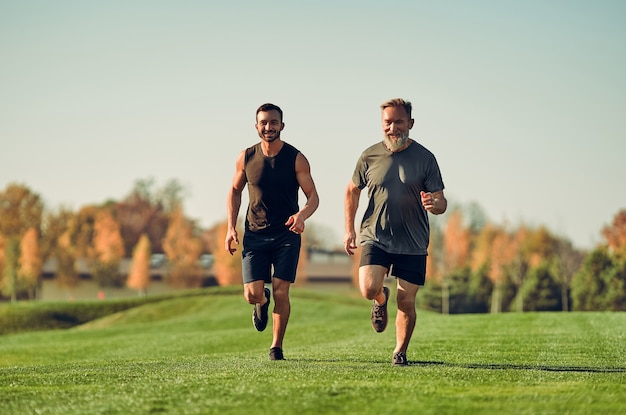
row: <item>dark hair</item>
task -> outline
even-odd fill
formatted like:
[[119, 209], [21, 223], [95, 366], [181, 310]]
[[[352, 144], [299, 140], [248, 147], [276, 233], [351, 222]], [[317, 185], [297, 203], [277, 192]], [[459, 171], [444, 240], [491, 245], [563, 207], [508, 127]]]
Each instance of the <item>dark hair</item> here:
[[283, 112], [279, 106], [270, 103], [267, 103], [263, 104], [257, 109], [255, 117], [259, 112], [263, 112], [276, 111], [279, 113], [281, 122], [282, 122], [283, 116]]
[[401, 98], [396, 98], [387, 101], [381, 105], [381, 109], [384, 110], [385, 108], [392, 107], [403, 107], [411, 120], [412, 106], [411, 102], [405, 100]]

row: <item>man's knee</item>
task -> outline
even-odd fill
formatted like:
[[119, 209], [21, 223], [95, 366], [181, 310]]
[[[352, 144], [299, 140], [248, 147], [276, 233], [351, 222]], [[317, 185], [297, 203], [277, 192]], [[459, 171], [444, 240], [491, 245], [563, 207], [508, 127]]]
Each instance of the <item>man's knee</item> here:
[[254, 282], [244, 285], [244, 299], [250, 304], [258, 304], [263, 302], [265, 295], [264, 285], [262, 281]]
[[387, 269], [384, 267], [376, 265], [366, 265], [359, 268], [359, 285], [362, 296], [369, 300], [374, 299], [381, 291], [383, 287]]
[[289, 291], [291, 284], [289, 281], [279, 279], [275, 277], [272, 285], [273, 291], [273, 296], [276, 302], [280, 302], [278, 301], [288, 300], [289, 296]]
[[414, 293], [412, 292], [410, 293], [403, 290], [399, 289], [397, 293], [397, 305], [399, 310], [407, 314], [415, 313], [416, 305], [416, 292]]

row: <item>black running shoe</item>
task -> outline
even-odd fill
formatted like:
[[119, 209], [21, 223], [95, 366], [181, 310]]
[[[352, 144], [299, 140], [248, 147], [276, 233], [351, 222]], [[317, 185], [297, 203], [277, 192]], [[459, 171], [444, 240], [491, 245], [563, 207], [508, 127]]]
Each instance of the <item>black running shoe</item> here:
[[397, 352], [393, 354], [392, 364], [395, 366], [407, 366], [408, 364], [406, 353], [402, 352]]
[[282, 349], [278, 347], [274, 347], [270, 349], [269, 356], [270, 360], [285, 360], [284, 358]]
[[263, 331], [266, 327], [268, 322], [268, 311], [270, 304], [271, 293], [269, 289], [265, 287], [264, 291], [267, 302], [262, 306], [255, 304], [253, 311], [252, 319], [254, 327], [259, 331]]
[[386, 299], [384, 304], [378, 305], [374, 299], [374, 301], [371, 312], [371, 319], [372, 325], [375, 331], [379, 333], [383, 332], [386, 328], [388, 321], [387, 305], [389, 297], [389, 290], [387, 287], [383, 287], [383, 291], [385, 295]]

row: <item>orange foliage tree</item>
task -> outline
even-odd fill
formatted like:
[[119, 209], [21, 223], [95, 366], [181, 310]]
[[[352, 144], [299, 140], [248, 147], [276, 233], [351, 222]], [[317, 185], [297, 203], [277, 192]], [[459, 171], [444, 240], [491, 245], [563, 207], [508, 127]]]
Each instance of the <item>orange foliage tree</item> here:
[[127, 286], [138, 291], [139, 295], [146, 295], [150, 282], [150, 260], [151, 252], [150, 241], [147, 234], [142, 234], [138, 242], [133, 251], [133, 255], [128, 277], [127, 282]]
[[71, 289], [77, 286], [79, 282], [79, 276], [76, 267], [76, 256], [74, 247], [71, 242], [70, 230], [68, 229], [61, 235], [58, 238], [55, 251], [55, 256], [57, 265], [56, 274], [56, 281], [59, 286], [67, 289]]
[[443, 262], [442, 285], [442, 314], [449, 314], [449, 285], [446, 276], [458, 269], [466, 265], [469, 257], [470, 249], [470, 230], [463, 223], [462, 213], [459, 209], [455, 209], [450, 215], [447, 222], [445, 230], [443, 248], [445, 256], [445, 261]]
[[20, 287], [27, 291], [29, 298], [33, 299], [37, 298], [39, 289], [41, 284], [42, 262], [39, 245], [39, 236], [37, 230], [31, 227], [25, 233], [21, 240], [20, 247], [20, 252], [18, 278], [20, 281]]
[[516, 253], [516, 248], [514, 245], [514, 241], [510, 234], [503, 228], [498, 228], [492, 242], [490, 260], [489, 277], [494, 284], [491, 303], [491, 313], [498, 313], [502, 311], [502, 306], [504, 283], [507, 277], [507, 269], [513, 260]]
[[2, 280], [1, 275], [2, 277], [2, 271], [4, 268], [4, 263], [5, 251], [6, 241], [2, 234], [0, 232], [0, 281]]
[[42, 228], [42, 242], [41, 246], [42, 258], [46, 259], [51, 258], [56, 265], [55, 279], [57, 284], [61, 287], [67, 289], [71, 289], [77, 286], [79, 281], [76, 265], [77, 249], [73, 240], [77, 227], [77, 215], [73, 212], [66, 208], [62, 208], [55, 212], [48, 212]]
[[216, 226], [213, 233], [214, 239], [214, 245], [213, 254], [214, 260], [213, 271], [219, 286], [242, 285], [242, 253], [242, 238], [243, 232], [240, 228], [239, 223], [237, 226], [240, 237], [240, 245], [232, 255], [225, 249], [224, 244], [227, 232], [227, 222], [225, 221]]
[[43, 203], [39, 195], [33, 192], [27, 187], [23, 185], [11, 184], [2, 192], [0, 192], [0, 232], [7, 238], [19, 238], [30, 228], [40, 229], [43, 210]]
[[12, 301], [16, 301], [20, 287], [18, 282], [20, 250], [21, 239], [29, 228], [40, 229], [43, 209], [43, 203], [39, 195], [31, 191], [28, 187], [18, 184], [9, 184], [5, 190], [0, 193], [0, 234], [4, 235], [5, 243], [4, 261], [0, 281], [3, 292], [11, 297]]
[[124, 245], [120, 233], [118, 224], [114, 219], [109, 209], [103, 208], [96, 213], [94, 227], [93, 241], [90, 258], [90, 268], [93, 278], [101, 286], [121, 286], [123, 282], [119, 270], [120, 262], [124, 255]]
[[480, 272], [481, 269], [490, 267], [490, 258], [493, 241], [498, 233], [498, 228], [488, 222], [475, 237], [473, 250], [471, 251], [470, 265], [472, 272]]
[[167, 232], [163, 241], [163, 248], [170, 262], [170, 266], [167, 275], [167, 281], [171, 286], [189, 288], [201, 286], [203, 281], [203, 271], [199, 263], [199, 259], [203, 249], [203, 243], [200, 235], [196, 235], [196, 230], [194, 224], [185, 218], [182, 207], [178, 207], [172, 212]]
[[622, 256], [626, 256], [626, 209], [622, 209], [616, 214], [611, 225], [607, 226], [602, 229], [602, 233], [610, 249], [617, 254]]

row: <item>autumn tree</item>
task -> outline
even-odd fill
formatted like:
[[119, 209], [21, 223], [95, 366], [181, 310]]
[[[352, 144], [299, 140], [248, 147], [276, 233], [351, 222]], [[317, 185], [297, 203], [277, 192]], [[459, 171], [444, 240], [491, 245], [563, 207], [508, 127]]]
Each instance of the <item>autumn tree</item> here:
[[71, 223], [71, 228], [69, 229], [71, 242], [75, 249], [77, 258], [89, 258], [93, 257], [93, 244], [95, 229], [96, 218], [100, 210], [100, 208], [94, 205], [87, 205], [80, 208], [76, 215], [75, 219]]
[[178, 207], [171, 215], [167, 232], [163, 242], [163, 248], [170, 262], [170, 265], [167, 276], [167, 280], [170, 285], [180, 287], [200, 287], [203, 282], [203, 270], [199, 263], [199, 259], [203, 249], [203, 243], [200, 235], [194, 223], [186, 219], [183, 213], [182, 207]]
[[444, 269], [442, 281], [442, 310], [443, 314], [449, 314], [449, 296], [450, 296], [448, 276], [466, 266], [469, 257], [470, 245], [470, 230], [464, 226], [462, 214], [460, 209], [456, 209], [449, 215], [444, 234], [444, 250], [445, 256]]
[[496, 233], [492, 243], [490, 259], [489, 276], [493, 283], [493, 291], [491, 303], [491, 313], [498, 313], [502, 311], [505, 284], [508, 277], [508, 269], [515, 256], [517, 248], [514, 244], [514, 241], [510, 234], [504, 228], [500, 228]]
[[10, 296], [12, 301], [17, 301], [20, 288], [18, 283], [20, 250], [20, 245], [23, 235], [32, 228], [38, 231], [41, 227], [43, 204], [39, 195], [33, 192], [27, 186], [16, 184], [9, 184], [5, 190], [0, 193], [0, 231], [5, 241], [4, 262], [0, 281], [2, 286], [2, 290], [5, 295]]
[[626, 257], [626, 209], [623, 209], [616, 214], [611, 225], [607, 226], [602, 229], [602, 234], [604, 237], [609, 248], [618, 255]]
[[122, 286], [122, 277], [119, 272], [119, 267], [124, 254], [124, 248], [118, 225], [114, 219], [109, 209], [103, 208], [97, 212], [94, 224], [93, 242], [90, 251], [90, 270], [95, 281], [102, 287], [111, 286]]
[[471, 253], [470, 266], [473, 272], [477, 272], [482, 268], [486, 268], [490, 267], [490, 258], [492, 246], [494, 240], [499, 231], [497, 227], [489, 223], [481, 229], [474, 239], [473, 249]]
[[5, 253], [6, 241], [2, 234], [0, 232], [0, 286], [2, 282], [2, 275], [4, 267]]
[[149, 238], [147, 234], [143, 234], [140, 238], [136, 246], [133, 251], [133, 255], [128, 277], [127, 282], [127, 286], [138, 291], [139, 295], [146, 295], [150, 282], [150, 264], [151, 250]]
[[11, 184], [2, 192], [0, 192], [0, 232], [7, 238], [17, 237], [19, 239], [28, 229], [32, 228], [39, 230], [41, 225], [43, 210], [43, 203], [39, 195], [33, 192], [27, 187], [23, 185]]
[[[242, 285], [242, 258], [241, 254], [242, 248], [242, 241], [240, 235], [240, 245], [236, 247], [237, 249], [232, 255], [225, 250], [224, 243], [226, 237], [228, 224], [226, 221], [216, 225], [212, 234], [214, 238], [213, 251], [214, 262], [213, 269], [214, 274], [217, 281], [220, 286], [238, 285]], [[238, 233], [242, 235], [240, 227], [238, 223]]]
[[18, 283], [18, 272], [19, 250], [19, 240], [12, 238], [5, 243], [3, 276], [1, 287], [2, 292], [5, 296], [10, 297], [12, 303], [17, 301], [19, 288]]
[[76, 261], [78, 249], [75, 244], [76, 234], [78, 228], [77, 224], [78, 216], [68, 208], [61, 208], [57, 211], [51, 212], [47, 212], [42, 227], [42, 258], [46, 259], [50, 258], [56, 264], [55, 281], [61, 287], [70, 290], [77, 286], [79, 281], [78, 274], [76, 267]]
[[125, 245], [125, 254], [130, 255], [140, 239], [141, 235], [146, 234], [149, 239], [152, 251], [156, 253], [163, 253], [162, 243], [168, 228], [169, 216], [177, 206], [182, 204], [183, 187], [174, 180], [170, 181], [163, 189], [154, 189], [154, 179], [136, 180], [134, 187], [128, 195], [114, 206], [114, 214], [120, 226], [120, 232]]
[[572, 309], [577, 310], [626, 311], [626, 255], [624, 255], [623, 236], [624, 221], [626, 217], [622, 210], [616, 215], [612, 227], [606, 227], [602, 230], [607, 243], [596, 248], [585, 258], [581, 268], [572, 281]]
[[56, 283], [63, 288], [70, 290], [76, 287], [79, 282], [79, 276], [76, 267], [76, 251], [71, 241], [70, 229], [66, 229], [64, 233], [58, 237], [54, 254], [57, 266], [56, 271]]
[[27, 292], [30, 299], [36, 299], [41, 285], [42, 261], [39, 246], [39, 236], [36, 228], [29, 228], [22, 238], [20, 245], [20, 251], [18, 277], [20, 288]]

